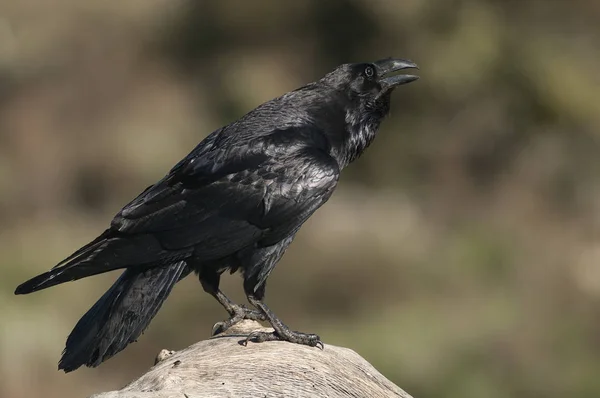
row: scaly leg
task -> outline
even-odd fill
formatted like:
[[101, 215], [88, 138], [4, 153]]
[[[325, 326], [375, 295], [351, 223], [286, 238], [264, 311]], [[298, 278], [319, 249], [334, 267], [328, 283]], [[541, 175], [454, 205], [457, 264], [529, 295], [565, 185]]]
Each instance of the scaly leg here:
[[216, 274], [212, 274], [208, 275], [204, 274], [200, 277], [200, 281], [205, 292], [209, 293], [211, 295], [223, 306], [230, 315], [229, 319], [221, 322], [217, 322], [213, 327], [212, 332], [212, 336], [222, 333], [234, 325], [245, 319], [260, 321], [265, 321], [267, 318], [262, 312], [248, 308], [248, 307], [234, 303], [219, 289], [219, 285], [220, 275]]
[[263, 313], [274, 329], [274, 332], [270, 332], [258, 331], [250, 333], [244, 342], [244, 346], [249, 341], [257, 342], [274, 341], [287, 341], [293, 343], [314, 347], [325, 348], [318, 335], [300, 332], [292, 330], [279, 319], [262, 301], [264, 294], [264, 284], [257, 291], [247, 295], [249, 302]]

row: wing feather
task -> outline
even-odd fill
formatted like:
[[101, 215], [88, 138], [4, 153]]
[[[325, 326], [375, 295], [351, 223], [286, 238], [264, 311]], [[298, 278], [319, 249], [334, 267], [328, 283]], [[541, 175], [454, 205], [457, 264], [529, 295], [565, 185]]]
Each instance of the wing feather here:
[[[252, 245], [267, 245], [272, 244], [296, 232], [305, 220], [329, 198], [335, 187], [339, 176], [339, 168], [336, 161], [318, 146], [310, 145], [310, 140], [303, 145], [290, 143], [291, 132], [286, 129], [285, 134], [280, 131], [241, 146], [232, 146], [213, 150], [197, 149], [175, 167], [166, 177], [145, 191], [117, 214], [112, 223], [112, 228], [123, 234], [153, 234], [165, 250], [179, 250], [193, 247], [195, 256], [208, 260], [226, 256]], [[304, 141], [307, 135], [298, 133], [298, 138]]]

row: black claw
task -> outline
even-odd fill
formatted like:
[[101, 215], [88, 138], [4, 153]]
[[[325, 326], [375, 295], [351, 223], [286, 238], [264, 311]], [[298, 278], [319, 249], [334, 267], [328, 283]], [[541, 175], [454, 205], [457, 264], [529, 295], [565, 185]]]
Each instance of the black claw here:
[[312, 334], [308, 334], [298, 333], [298, 343], [301, 344], [307, 345], [312, 347], [316, 347], [322, 350], [324, 347], [324, 345], [319, 336]]
[[218, 322], [214, 324], [212, 328], [211, 336], [215, 336], [222, 333], [226, 330], [225, 323], [226, 322]]
[[273, 332], [254, 331], [256, 332], [251, 332], [246, 338], [243, 345], [246, 346], [249, 340], [250, 341], [258, 343], [269, 341], [275, 341], [282, 340], [282, 339], [279, 335], [274, 332]]
[[255, 333], [253, 332], [254, 333], [250, 333], [245, 339], [240, 342], [243, 346], [247, 346], [247, 345], [249, 341], [254, 339], [255, 337]]

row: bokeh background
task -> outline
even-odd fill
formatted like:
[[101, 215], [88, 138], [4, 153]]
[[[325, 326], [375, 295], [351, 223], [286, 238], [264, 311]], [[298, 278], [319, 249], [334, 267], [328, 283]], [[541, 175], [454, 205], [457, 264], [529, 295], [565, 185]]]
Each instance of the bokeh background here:
[[[319, 78], [340, 63], [373, 60], [392, 55], [412, 59], [421, 66], [421, 80], [396, 91], [390, 116], [364, 157], [347, 169], [333, 198], [306, 224], [268, 282], [267, 303], [294, 329], [319, 333], [326, 343], [351, 347], [414, 397], [600, 397], [600, 50], [600, 2], [583, 0], [328, 0], [284, 1], [60, 0], [2, 0], [0, 10], [0, 397], [78, 397], [118, 388], [150, 367], [160, 348], [180, 349], [209, 336], [212, 325], [227, 315], [192, 276], [179, 284], [140, 341], [97, 369], [82, 369], [67, 375], [56, 371], [56, 365], [70, 329], [119, 274], [113, 273], [50, 289], [30, 296], [12, 296], [15, 285], [47, 269], [101, 232], [119, 208], [163, 175], [207, 134], [269, 99]], [[234, 299], [244, 302], [239, 275], [224, 277], [223, 287]]]

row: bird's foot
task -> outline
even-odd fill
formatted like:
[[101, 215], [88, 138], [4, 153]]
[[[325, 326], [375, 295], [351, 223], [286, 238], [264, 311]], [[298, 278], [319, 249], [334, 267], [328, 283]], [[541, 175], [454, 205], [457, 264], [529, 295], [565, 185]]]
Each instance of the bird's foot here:
[[324, 346], [318, 335], [299, 332], [290, 330], [286, 328], [281, 330], [281, 332], [274, 331], [274, 332], [257, 331], [250, 333], [242, 343], [245, 346], [250, 341], [258, 343], [269, 341], [287, 341], [293, 343], [310, 346], [311, 347], [317, 347], [322, 350]]
[[230, 313], [231, 317], [227, 321], [218, 322], [213, 326], [212, 331], [212, 336], [214, 336], [223, 333], [231, 327], [245, 319], [259, 321], [265, 321], [266, 319], [265, 315], [259, 311], [251, 309], [243, 305], [239, 305], [235, 304], [230, 307]]

